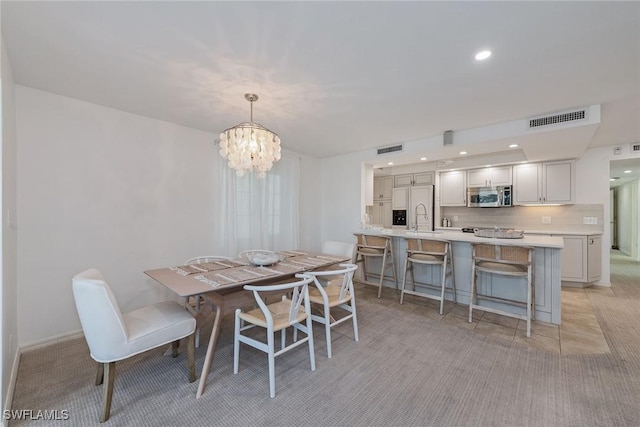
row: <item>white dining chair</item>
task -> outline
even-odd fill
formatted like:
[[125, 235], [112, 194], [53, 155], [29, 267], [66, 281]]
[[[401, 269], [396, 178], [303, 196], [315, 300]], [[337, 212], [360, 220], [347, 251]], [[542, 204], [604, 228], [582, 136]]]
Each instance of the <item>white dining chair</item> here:
[[109, 418], [115, 377], [115, 363], [151, 349], [172, 343], [173, 356], [177, 357], [178, 341], [187, 337], [188, 371], [190, 383], [195, 381], [194, 336], [196, 322], [192, 315], [175, 301], [167, 301], [143, 307], [123, 314], [109, 286], [100, 272], [93, 267], [74, 276], [72, 280], [72, 291], [83, 332], [90, 350], [91, 357], [98, 363], [96, 385], [103, 384], [103, 396], [100, 423], [104, 422]]
[[[346, 263], [339, 266], [343, 269], [338, 270], [310, 271], [302, 274], [306, 277], [312, 277], [314, 286], [309, 289], [309, 298], [311, 303], [321, 306], [322, 315], [317, 315], [312, 313], [311, 317], [313, 321], [324, 324], [328, 358], [332, 358], [331, 333], [332, 328], [346, 321], [351, 320], [353, 324], [354, 338], [356, 342], [359, 340], [355, 300], [355, 294], [353, 284], [353, 276], [358, 267], [354, 264]], [[348, 314], [336, 320], [331, 314], [331, 308], [339, 308], [345, 310]], [[334, 277], [328, 281], [322, 280], [327, 277]]]
[[[310, 311], [308, 284], [312, 282], [313, 277], [304, 277], [298, 274], [296, 278], [301, 279], [295, 282], [272, 285], [245, 285], [244, 289], [252, 292], [258, 307], [246, 312], [239, 308], [235, 310], [234, 354], [233, 371], [236, 375], [239, 370], [239, 360], [240, 342], [244, 343], [268, 354], [269, 390], [271, 399], [275, 397], [275, 357], [308, 342], [310, 362], [312, 371], [316, 370], [315, 361], [313, 339], [312, 321], [309, 315]], [[290, 344], [286, 345], [286, 330], [289, 326], [304, 333], [305, 337], [299, 340], [295, 340]], [[289, 292], [289, 296], [283, 296], [280, 301], [269, 304], [265, 302], [264, 293], [275, 292]], [[266, 328], [266, 342], [257, 339], [243, 333], [257, 327]], [[275, 335], [277, 331], [281, 331], [281, 343], [280, 350], [275, 351]]]
[[353, 243], [329, 240], [324, 242], [322, 248], [322, 253], [325, 254], [332, 255], [349, 257], [351, 263], [353, 263], [355, 259], [355, 253], [356, 245]]
[[[200, 256], [191, 258], [184, 262], [184, 265], [193, 265], [202, 264], [210, 262], [219, 261], [231, 260], [231, 257], [209, 255], [207, 256]], [[194, 316], [197, 316], [201, 309], [202, 299], [202, 295], [194, 295], [192, 302], [188, 296], [185, 303], [186, 308], [190, 310]], [[199, 349], [200, 343], [200, 328], [197, 326], [195, 334], [195, 347]]]

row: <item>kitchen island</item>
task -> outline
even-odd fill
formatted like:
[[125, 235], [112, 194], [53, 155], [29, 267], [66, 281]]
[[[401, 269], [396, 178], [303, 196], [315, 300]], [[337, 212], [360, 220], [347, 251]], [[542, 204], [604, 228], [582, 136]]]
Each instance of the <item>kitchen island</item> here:
[[[559, 325], [561, 321], [561, 254], [564, 243], [562, 237], [537, 235], [527, 235], [518, 239], [506, 239], [477, 237], [472, 233], [457, 231], [416, 232], [404, 230], [381, 230], [367, 229], [356, 231], [363, 234], [388, 236], [392, 237], [394, 257], [398, 274], [398, 284], [401, 288], [406, 256], [406, 238], [442, 239], [449, 240], [452, 244], [454, 270], [456, 289], [456, 302], [462, 304], [469, 304], [471, 277], [472, 253], [471, 243], [479, 243], [509, 245], [523, 245], [535, 247], [534, 263], [535, 319]], [[483, 294], [514, 299], [524, 298], [525, 293], [522, 287], [517, 286], [501, 277], [490, 275], [482, 275], [478, 280], [478, 286]], [[440, 283], [440, 269], [426, 269], [422, 267], [415, 270], [417, 282]], [[523, 308], [492, 301], [482, 301], [482, 304], [519, 314], [524, 312]], [[373, 262], [369, 266], [370, 271], [379, 271], [380, 267]], [[391, 281], [385, 280], [384, 286], [396, 287]], [[434, 293], [438, 292], [425, 288], [424, 292]], [[447, 293], [447, 299], [452, 300], [452, 293]]]

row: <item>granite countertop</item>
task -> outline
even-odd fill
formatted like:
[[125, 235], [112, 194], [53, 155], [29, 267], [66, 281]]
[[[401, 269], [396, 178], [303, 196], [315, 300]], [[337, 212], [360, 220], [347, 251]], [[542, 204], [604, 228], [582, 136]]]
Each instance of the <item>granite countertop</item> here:
[[457, 242], [480, 243], [498, 243], [504, 245], [520, 245], [549, 248], [564, 248], [564, 239], [560, 236], [538, 235], [526, 235], [522, 238], [514, 239], [488, 238], [478, 237], [471, 233], [462, 233], [459, 229], [447, 228], [445, 229], [437, 229], [431, 232], [420, 232], [416, 233], [407, 230], [387, 229], [378, 230], [372, 229], [358, 230], [357, 233], [361, 233], [369, 235], [377, 235], [390, 236], [400, 238], [409, 237], [442, 239]]

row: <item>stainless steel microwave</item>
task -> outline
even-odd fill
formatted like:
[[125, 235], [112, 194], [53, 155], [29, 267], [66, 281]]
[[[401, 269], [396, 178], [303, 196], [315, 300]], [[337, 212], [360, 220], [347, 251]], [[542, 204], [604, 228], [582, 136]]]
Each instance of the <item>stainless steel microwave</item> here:
[[497, 186], [495, 187], [469, 187], [467, 193], [468, 193], [467, 202], [468, 207], [512, 207], [512, 186]]

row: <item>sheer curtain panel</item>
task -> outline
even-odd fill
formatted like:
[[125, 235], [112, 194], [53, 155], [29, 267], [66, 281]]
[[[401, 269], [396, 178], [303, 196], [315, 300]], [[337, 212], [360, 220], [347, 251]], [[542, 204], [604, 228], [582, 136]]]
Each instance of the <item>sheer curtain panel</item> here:
[[254, 249], [285, 250], [297, 248], [299, 243], [299, 205], [300, 160], [298, 156], [283, 152], [281, 160], [276, 163], [264, 179], [259, 179], [251, 173], [239, 178], [233, 169], [229, 168], [221, 157], [217, 156], [214, 173], [218, 176], [219, 185], [215, 199], [217, 216], [215, 235], [218, 248], [222, 253], [235, 257], [241, 250]]

